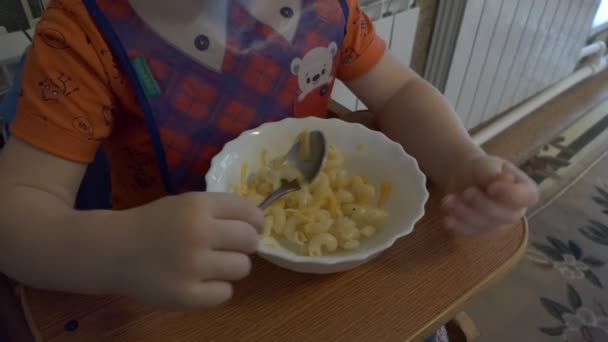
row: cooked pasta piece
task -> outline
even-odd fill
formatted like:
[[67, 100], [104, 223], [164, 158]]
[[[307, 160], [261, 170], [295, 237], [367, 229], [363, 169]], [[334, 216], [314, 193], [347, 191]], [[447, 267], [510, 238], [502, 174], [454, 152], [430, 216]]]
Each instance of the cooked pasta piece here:
[[336, 239], [333, 235], [326, 233], [322, 233], [314, 236], [310, 241], [308, 245], [308, 251], [310, 256], [323, 256], [323, 249], [330, 253], [335, 251], [338, 247], [338, 243]]

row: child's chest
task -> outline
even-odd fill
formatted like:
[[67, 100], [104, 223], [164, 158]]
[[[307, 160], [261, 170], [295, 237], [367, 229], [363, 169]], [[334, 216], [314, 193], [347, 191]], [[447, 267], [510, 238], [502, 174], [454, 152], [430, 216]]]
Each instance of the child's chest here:
[[[198, 119], [210, 119], [219, 115], [228, 116], [235, 111], [242, 112], [240, 125], [233, 127], [231, 131], [241, 130], [253, 125], [290, 116], [324, 115], [340, 62], [340, 50], [344, 37], [346, 17], [340, 1], [291, 0], [287, 1], [255, 0], [233, 0], [218, 2], [216, 6], [188, 23], [177, 25], [158, 19], [146, 10], [139, 0], [119, 1], [97, 1], [107, 21], [101, 24], [102, 29], [111, 31], [122, 51], [107, 53], [108, 58], [120, 59], [123, 52], [134, 72], [126, 72], [117, 66], [116, 73], [122, 73], [128, 83], [136, 83], [154, 109], [164, 106], [166, 112], [188, 114]], [[122, 63], [112, 62], [118, 66]]]
[[[292, 0], [286, 1], [256, 0], [227, 0], [208, 15], [204, 15], [186, 25], [167, 26], [166, 22], [156, 21], [141, 7], [133, 6], [126, 0], [99, 0], [89, 2], [89, 11], [107, 40], [112, 51], [100, 54], [110, 67], [112, 86], [119, 100], [129, 112], [142, 112], [167, 186], [176, 190], [191, 188], [191, 184], [200, 184], [200, 177], [205, 171], [210, 158], [226, 143], [244, 131], [256, 127], [265, 122], [296, 116], [325, 116], [335, 77], [340, 66], [340, 52], [344, 37], [348, 13], [342, 0]], [[134, 88], [135, 102], [132, 95], [126, 88]]]

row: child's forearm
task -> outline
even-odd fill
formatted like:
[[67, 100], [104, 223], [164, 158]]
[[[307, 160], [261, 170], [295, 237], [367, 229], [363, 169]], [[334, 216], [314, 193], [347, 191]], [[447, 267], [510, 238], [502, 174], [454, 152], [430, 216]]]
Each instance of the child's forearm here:
[[423, 169], [432, 180], [442, 186], [447, 186], [451, 166], [484, 153], [472, 140], [457, 115], [442, 94], [421, 78], [417, 77], [407, 82], [380, 110], [377, 117], [379, 127], [387, 136], [403, 145], [405, 149], [417, 159]]
[[125, 241], [124, 236], [128, 231], [128, 216], [121, 212], [101, 211], [80, 212], [72, 209], [64, 202], [53, 195], [35, 188], [23, 187], [2, 187], [3, 192], [0, 196], [0, 200], [3, 204], [0, 208], [0, 272], [29, 286], [52, 290], [56, 290], [90, 294], [109, 294], [114, 292], [115, 280], [114, 271], [121, 246]]

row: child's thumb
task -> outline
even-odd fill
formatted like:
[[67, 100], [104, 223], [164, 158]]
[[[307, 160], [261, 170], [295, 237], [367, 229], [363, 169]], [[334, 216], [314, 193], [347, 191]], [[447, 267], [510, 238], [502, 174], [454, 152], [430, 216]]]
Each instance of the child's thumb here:
[[485, 187], [493, 182], [504, 179], [505, 181], [509, 176], [514, 177], [508, 173], [505, 173], [506, 162], [499, 158], [489, 156], [476, 160], [473, 172], [473, 176], [476, 184], [480, 186]]

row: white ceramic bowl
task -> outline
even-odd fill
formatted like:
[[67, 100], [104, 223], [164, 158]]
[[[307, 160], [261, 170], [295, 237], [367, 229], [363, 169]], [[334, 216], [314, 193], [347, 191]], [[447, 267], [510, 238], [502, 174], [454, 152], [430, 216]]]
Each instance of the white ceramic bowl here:
[[387, 224], [368, 240], [362, 242], [360, 249], [349, 252], [344, 251], [321, 257], [313, 257], [296, 254], [277, 242], [275, 248], [269, 248], [261, 243], [258, 249], [258, 254], [268, 261], [280, 267], [299, 272], [323, 274], [346, 271], [365, 263], [393, 245], [396, 240], [412, 232], [415, 224], [424, 214], [424, 207], [429, 195], [425, 186], [426, 179], [415, 159], [407, 154], [400, 145], [390, 140], [380, 132], [373, 131], [359, 124], [348, 123], [340, 120], [312, 118], [296, 119], [291, 118], [276, 122], [264, 124], [255, 129], [245, 132], [234, 140], [226, 144], [220, 153], [213, 158], [209, 172], [206, 176], [207, 188], [208, 192], [231, 192], [231, 184], [239, 184], [241, 166], [245, 161], [249, 166], [249, 170], [254, 171], [261, 167], [261, 150], [267, 149], [269, 158], [281, 156], [287, 152], [298, 134], [304, 130], [319, 130], [324, 132], [329, 143], [338, 147], [344, 154], [346, 167], [348, 171], [366, 175], [376, 185], [383, 181], [391, 181], [393, 186], [391, 195], [385, 206], [389, 216]]

